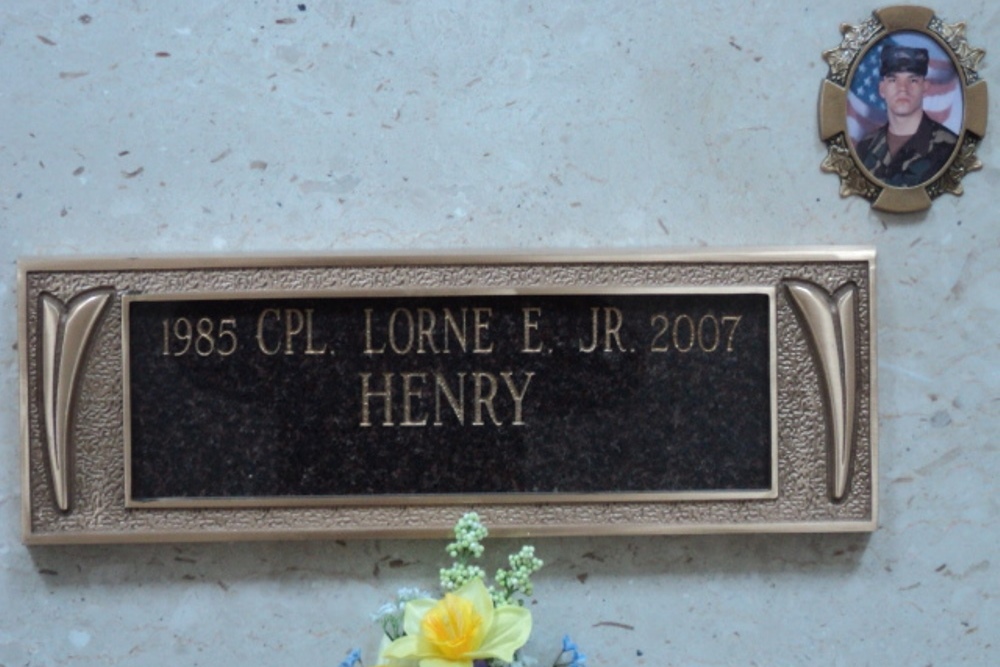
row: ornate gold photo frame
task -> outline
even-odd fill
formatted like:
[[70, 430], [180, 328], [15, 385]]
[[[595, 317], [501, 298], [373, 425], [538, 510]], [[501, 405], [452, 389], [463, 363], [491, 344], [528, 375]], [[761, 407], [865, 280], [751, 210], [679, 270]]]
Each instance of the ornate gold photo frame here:
[[822, 85], [819, 106], [820, 135], [829, 151], [820, 168], [840, 176], [842, 197], [858, 195], [870, 200], [874, 209], [898, 213], [918, 212], [930, 207], [933, 199], [945, 193], [961, 196], [963, 176], [983, 166], [975, 154], [987, 126], [987, 86], [977, 72], [986, 51], [968, 45], [964, 23], [947, 24], [930, 9], [913, 6], [893, 6], [874, 11], [871, 17], [859, 25], [842, 24], [843, 41], [839, 46], [823, 53], [830, 70]]

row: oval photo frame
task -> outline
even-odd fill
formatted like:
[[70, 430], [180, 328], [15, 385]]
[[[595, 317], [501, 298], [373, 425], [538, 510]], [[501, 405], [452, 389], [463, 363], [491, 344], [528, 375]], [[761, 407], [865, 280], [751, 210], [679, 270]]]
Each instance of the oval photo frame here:
[[822, 87], [820, 101], [820, 135], [830, 149], [821, 169], [841, 176], [841, 196], [860, 195], [871, 201], [874, 209], [892, 212], [915, 212], [929, 208], [933, 199], [945, 193], [962, 194], [961, 180], [966, 173], [982, 166], [974, 153], [985, 132], [987, 108], [986, 82], [980, 80], [976, 69], [986, 52], [968, 47], [964, 24], [945, 25], [930, 9], [908, 6], [877, 9], [869, 20], [857, 26], [842, 25], [844, 39], [840, 47], [823, 53], [831, 69]]
[[[907, 30], [891, 33], [873, 42], [859, 54], [849, 80], [845, 110], [850, 148], [867, 176], [883, 187], [921, 187], [934, 180], [952, 161], [959, 146], [958, 140], [964, 125], [964, 92], [956, 66], [944, 47], [925, 33]], [[908, 120], [915, 132], [894, 132], [895, 126]], [[893, 136], [910, 136], [909, 140], [893, 150]], [[892, 107], [902, 113], [890, 113], [890, 99]]]

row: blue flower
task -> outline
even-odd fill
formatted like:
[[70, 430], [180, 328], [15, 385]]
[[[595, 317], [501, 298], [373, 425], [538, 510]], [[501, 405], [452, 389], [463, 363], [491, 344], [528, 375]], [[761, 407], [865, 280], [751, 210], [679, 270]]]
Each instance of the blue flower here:
[[578, 646], [573, 642], [568, 634], [563, 637], [562, 646], [562, 650], [552, 667], [586, 667], [586, 655], [580, 652]]
[[361, 653], [360, 649], [353, 649], [347, 656], [340, 664], [339, 667], [355, 667], [355, 665], [361, 664]]

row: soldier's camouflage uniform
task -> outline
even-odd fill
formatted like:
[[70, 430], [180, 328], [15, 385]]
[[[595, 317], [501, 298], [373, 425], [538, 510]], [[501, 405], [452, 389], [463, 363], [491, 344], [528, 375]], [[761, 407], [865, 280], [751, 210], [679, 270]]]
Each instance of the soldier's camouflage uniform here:
[[881, 182], [892, 187], [914, 187], [925, 183], [946, 164], [956, 145], [957, 135], [924, 114], [917, 131], [897, 152], [894, 156], [890, 156], [887, 136], [888, 125], [881, 127], [858, 143], [856, 150], [865, 167]]

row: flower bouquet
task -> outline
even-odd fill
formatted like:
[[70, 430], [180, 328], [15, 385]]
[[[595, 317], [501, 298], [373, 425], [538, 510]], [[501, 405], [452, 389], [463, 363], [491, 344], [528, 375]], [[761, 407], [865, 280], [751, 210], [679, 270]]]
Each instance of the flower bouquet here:
[[[475, 563], [484, 553], [482, 542], [489, 534], [478, 515], [471, 511], [458, 520], [454, 529], [455, 539], [445, 550], [453, 560], [452, 566], [440, 570], [441, 597], [410, 588], [400, 589], [395, 600], [378, 609], [372, 618], [383, 630], [377, 667], [531, 667], [539, 664], [537, 660], [525, 655], [522, 650], [532, 632], [531, 612], [524, 607], [524, 597], [532, 595], [533, 587], [530, 577], [542, 567], [543, 562], [534, 555], [534, 547], [527, 545], [508, 557], [509, 569], [499, 568], [489, 586], [485, 570]], [[567, 635], [552, 667], [585, 667], [585, 657]], [[355, 649], [340, 663], [340, 667], [363, 667], [360, 651]]]

